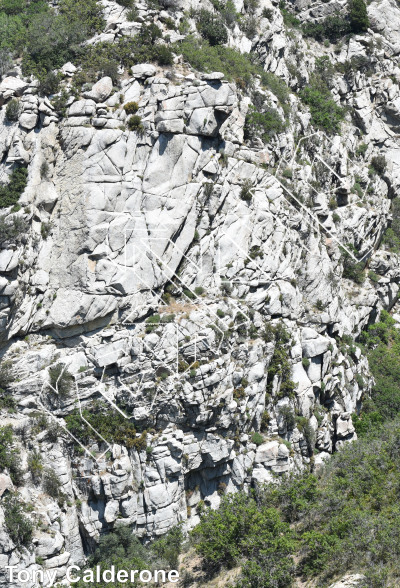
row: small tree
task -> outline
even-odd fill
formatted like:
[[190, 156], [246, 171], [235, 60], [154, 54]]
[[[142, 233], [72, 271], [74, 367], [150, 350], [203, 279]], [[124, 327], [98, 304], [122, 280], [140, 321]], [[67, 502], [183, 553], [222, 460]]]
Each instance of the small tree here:
[[72, 389], [74, 378], [69, 372], [63, 364], [59, 364], [49, 369], [50, 381], [50, 388], [53, 392], [56, 391], [60, 398], [64, 398], [68, 397]]
[[7, 104], [6, 111], [6, 117], [7, 121], [12, 122], [18, 121], [19, 115], [19, 102], [17, 99], [13, 99]]
[[364, 0], [351, 0], [349, 10], [349, 14], [351, 29], [353, 33], [359, 33], [366, 32], [369, 26], [369, 21], [366, 4]]
[[5, 525], [8, 533], [13, 542], [19, 547], [23, 546], [28, 547], [32, 541], [33, 527], [32, 523], [23, 513], [23, 507], [15, 493], [6, 497], [3, 503]]
[[220, 17], [213, 13], [205, 9], [201, 9], [197, 14], [197, 27], [202, 37], [208, 40], [211, 46], [227, 44], [228, 39], [228, 35], [226, 27]]

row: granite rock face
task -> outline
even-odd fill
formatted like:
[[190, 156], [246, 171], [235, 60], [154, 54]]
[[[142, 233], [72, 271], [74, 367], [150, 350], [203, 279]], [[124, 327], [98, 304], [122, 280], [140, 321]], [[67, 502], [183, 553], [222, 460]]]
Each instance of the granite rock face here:
[[[66, 565], [83, 563], [103, 533], [119, 524], [130, 525], [144, 541], [160, 536], [181, 521], [187, 531], [197, 523], [202, 504], [217, 507], [223, 494], [277, 479], [285, 473], [320, 466], [340, 446], [357, 438], [351, 418], [372, 386], [367, 360], [352, 340], [384, 309], [392, 309], [398, 300], [399, 256], [381, 247], [382, 236], [390, 222], [390, 200], [398, 191], [400, 152], [397, 137], [400, 103], [397, 32], [392, 25], [400, 13], [396, 2], [370, 3], [371, 30], [364, 36], [354, 36], [337, 50], [323, 48], [334, 64], [344, 64], [374, 46], [375, 72], [333, 73], [332, 92], [335, 101], [352, 109], [340, 136], [327, 136], [310, 125], [310, 113], [295, 93], [313, 72], [322, 46], [286, 32], [280, 10], [272, 2], [260, 2], [256, 35], [250, 39], [237, 27], [229, 31], [229, 46], [256, 53], [265, 69], [284, 79], [292, 90], [285, 114], [276, 96], [254, 79], [254, 91], [288, 119], [287, 127], [265, 141], [249, 137], [244, 124], [254, 96], [219, 72], [200, 73], [189, 68], [178, 54], [171, 68], [142, 63], [122, 72], [118, 89], [107, 76], [78, 96], [70, 96], [62, 118], [50, 100], [37, 94], [37, 82], [10, 75], [0, 82], [0, 180], [4, 183], [15, 165], [27, 166], [28, 182], [18, 209], [3, 209], [3, 223], [22, 222], [26, 228], [18, 238], [2, 239], [0, 254], [0, 334], [5, 361], [9, 361], [15, 376], [10, 388], [17, 412], [0, 414], [0, 425], [12, 423], [24, 468], [33, 450], [41, 454], [44, 467], [55, 471], [65, 503], [53, 499], [29, 472], [18, 490], [22, 500], [33, 505], [42, 524], [35, 533], [33, 552], [18, 550], [0, 524], [1, 563], [56, 570], [58, 579], [64, 579]], [[67, 425], [70, 413], [91, 414], [101, 402], [108, 412], [136, 424], [136, 436], [126, 444], [98, 435], [72, 438]], [[162, 12], [138, 5], [139, 21], [128, 22], [125, 8], [104, 0], [105, 30], [89, 42], [111, 41], [138, 33], [141, 22], [164, 22]], [[300, 20], [325, 18], [341, 3], [294, 2]], [[349, 258], [373, 271], [359, 284], [347, 278], [343, 267]], [[190, 2], [163, 2], [167, 17], [179, 21]], [[5, 108], [10, 99], [19, 100], [19, 121], [6, 121]], [[382, 175], [368, 173], [373, 156], [386, 157], [387, 167]], [[7, 471], [0, 475], [0, 495], [13, 489]], [[62, 67], [67, 85], [78, 69], [69, 62]], [[135, 101], [139, 120], [132, 121], [123, 106]], [[59, 393], [64, 371], [73, 383], [65, 395]], [[353, 586], [359, 577], [344, 578], [340, 586]], [[270, 20], [261, 15], [262, 8], [271, 11]], [[276, 369], [283, 356], [287, 370]], [[244, 11], [243, 2], [235, 2], [237, 10]], [[38, 427], [38, 415], [47, 423]]]

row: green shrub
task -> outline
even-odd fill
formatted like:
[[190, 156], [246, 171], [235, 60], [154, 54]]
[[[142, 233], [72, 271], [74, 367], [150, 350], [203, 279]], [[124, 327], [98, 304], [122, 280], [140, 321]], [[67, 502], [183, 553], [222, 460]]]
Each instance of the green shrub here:
[[378, 322], [369, 326], [361, 335], [361, 341], [365, 347], [369, 363], [375, 382], [370, 398], [365, 398], [359, 418], [355, 420], [356, 429], [358, 434], [364, 434], [372, 430], [380, 428], [383, 422], [395, 419], [400, 411], [400, 334], [393, 319], [386, 311], [382, 311]]
[[246, 140], [247, 139], [261, 138], [266, 143], [275, 134], [282, 132], [285, 128], [285, 124], [277, 110], [273, 108], [268, 108], [263, 112], [259, 112], [251, 105], [246, 116], [244, 131]]
[[307, 22], [302, 25], [302, 31], [304, 36], [314, 38], [318, 41], [323, 41], [324, 39], [328, 39], [332, 42], [336, 42], [341, 38], [351, 32], [351, 27], [347, 18], [343, 16], [339, 13], [327, 17], [321, 21], [314, 23]]
[[[230, 568], [243, 561], [243, 558], [249, 558], [248, 565], [243, 569], [244, 583], [238, 586], [256, 586], [261, 584], [254, 583], [255, 571], [262, 577], [262, 586], [266, 588], [290, 586], [290, 575], [294, 570], [293, 562], [289, 558], [295, 547], [294, 536], [288, 524], [282, 521], [277, 509], [265, 507], [259, 508], [255, 499], [247, 496], [242, 491], [233, 495], [229, 494], [222, 497], [221, 504], [217, 510], [208, 509], [202, 512], [200, 524], [192, 532], [192, 537], [197, 551], [202, 557], [210, 571], [216, 571], [223, 566]], [[275, 580], [281, 576], [279, 583]]]
[[287, 27], [291, 27], [296, 28], [300, 26], [300, 20], [298, 19], [290, 12], [285, 8], [281, 8], [281, 11], [283, 18], [284, 23]]
[[59, 364], [49, 368], [50, 383], [51, 389], [50, 387], [51, 392], [55, 393], [62, 399], [68, 398], [72, 391], [74, 383], [74, 379], [72, 375], [68, 370], [63, 364]]
[[254, 188], [253, 189], [253, 184], [250, 179], [246, 179], [245, 181], [244, 179], [240, 192], [240, 199], [246, 202], [250, 202], [251, 201], [253, 196], [252, 192]]
[[216, 14], [204, 9], [200, 9], [196, 14], [196, 25], [201, 36], [209, 42], [211, 46], [227, 44], [228, 36], [225, 24], [221, 18]]
[[396, 252], [400, 252], [400, 199], [397, 197], [392, 200], [391, 210], [392, 218], [391, 227], [387, 229], [385, 233], [383, 238], [383, 242], [391, 251]]
[[262, 435], [260, 433], [256, 432], [254, 432], [251, 436], [251, 442], [257, 445], [258, 446], [264, 443], [264, 439]]
[[302, 363], [303, 367], [308, 368], [310, 365], [310, 360], [308, 358], [304, 357], [302, 359]]
[[14, 439], [12, 425], [7, 425], [0, 428], [0, 472], [7, 470], [14, 484], [18, 486], [22, 484], [23, 480], [23, 472], [20, 466], [20, 458], [19, 451], [14, 446]]
[[350, 0], [349, 13], [350, 24], [352, 32], [359, 33], [366, 32], [369, 26], [369, 20], [368, 16], [366, 3], [362, 0]]
[[278, 323], [274, 328], [267, 324], [264, 333], [264, 340], [268, 342], [273, 341], [275, 342], [274, 352], [268, 367], [266, 393], [271, 395], [274, 377], [278, 376], [280, 383], [280, 388], [277, 397], [282, 398], [286, 397], [293, 398], [296, 385], [292, 380], [292, 367], [289, 360], [289, 353], [288, 348], [290, 341], [290, 336], [285, 327], [282, 323]]
[[379, 156], [374, 156], [371, 160], [371, 167], [372, 171], [382, 177], [383, 176], [386, 169], [387, 165], [386, 159], [384, 155], [377, 155]]
[[373, 271], [371, 269], [368, 273], [368, 276], [371, 281], [375, 283], [378, 283], [380, 279], [380, 276]]
[[28, 469], [30, 472], [34, 481], [37, 482], [40, 478], [42, 474], [43, 470], [43, 462], [41, 454], [35, 449], [28, 455]]
[[[365, 269], [363, 264], [354, 260], [347, 251], [341, 248], [343, 268], [343, 278], [349, 279], [356, 283], [356, 284], [362, 285], [365, 279]], [[355, 254], [357, 251], [355, 248], [348, 244], [346, 249], [352, 250]]]
[[44, 492], [50, 496], [55, 499], [60, 499], [62, 494], [61, 489], [62, 485], [55, 471], [51, 468], [46, 468], [44, 471], [42, 483], [43, 488]]
[[[142, 545], [130, 527], [120, 525], [114, 528], [111, 532], [101, 535], [98, 546], [88, 559], [89, 566], [95, 571], [96, 565], [103, 569], [109, 569], [114, 565], [116, 569], [116, 574], [121, 570], [135, 569], [139, 571], [144, 570], [177, 569], [178, 557], [183, 539], [182, 532], [179, 525], [173, 528], [166, 534], [150, 544]], [[98, 583], [86, 582], [82, 580], [75, 585], [79, 588], [107, 588], [108, 584], [104, 582]], [[118, 586], [123, 585], [118, 582]]]
[[17, 244], [24, 240], [26, 236], [28, 229], [28, 225], [27, 221], [19, 216], [0, 215], [0, 243], [3, 244], [6, 242], [13, 243]]
[[243, 54], [233, 48], [221, 46], [211, 46], [207, 41], [200, 41], [192, 36], [188, 36], [182, 41], [175, 44], [175, 51], [182, 54], [185, 61], [189, 63], [195, 70], [208, 72], [219, 71], [225, 74], [226, 78], [230, 81], [235, 81], [242, 88], [249, 88], [253, 86], [255, 76], [260, 74], [262, 85], [275, 94], [283, 107], [287, 107], [289, 94], [289, 90], [285, 82], [275, 75], [269, 72], [265, 72], [262, 66], [253, 55], [247, 54]]
[[39, 86], [39, 90], [42, 95], [48, 95], [55, 94], [59, 91], [60, 87], [60, 76], [51, 71], [43, 74], [39, 76], [39, 80], [40, 84]]
[[4, 520], [7, 531], [11, 539], [18, 548], [25, 547], [29, 547], [31, 544], [33, 533], [33, 523], [23, 514], [23, 507], [16, 494], [9, 494], [3, 499], [2, 504], [4, 511]]
[[278, 410], [279, 414], [282, 419], [287, 430], [293, 430], [296, 424], [296, 420], [295, 415], [292, 409], [289, 405], [283, 405], [285, 406], [281, 406]]
[[[48, 3], [38, 2], [32, 2], [26, 5], [24, 21], [27, 27], [24, 32], [22, 69], [24, 74], [34, 73], [40, 77], [43, 93], [53, 93], [56, 82], [54, 76], [48, 74], [68, 61], [79, 62], [85, 50], [79, 47], [81, 43], [103, 28], [104, 22], [102, 15], [102, 6], [95, 0], [87, 0], [83, 3], [79, 0], [60, 0], [57, 12], [49, 8]], [[15, 46], [22, 43], [16, 38]]]
[[309, 106], [311, 115], [311, 121], [313, 125], [331, 134], [340, 132], [340, 124], [344, 117], [344, 109], [338, 106], [334, 101], [328, 87], [319, 77], [313, 76], [310, 80], [310, 84], [303, 89], [300, 93], [300, 97], [305, 104]]
[[[236, 586], [249, 588], [254, 586], [287, 588], [293, 584], [292, 580], [301, 573], [302, 583], [328, 587], [335, 579], [355, 570], [368, 578], [367, 587], [397, 586], [400, 575], [399, 511], [397, 490], [400, 482], [400, 423], [396, 421], [381, 428], [378, 434], [344, 446], [314, 475], [307, 473], [282, 477], [280, 484], [270, 483], [248, 495], [243, 492], [224, 496], [217, 510], [202, 510], [200, 524], [191, 532], [196, 551], [202, 556], [207, 572], [214, 575], [222, 567], [241, 566], [241, 575]], [[369, 578], [378, 579], [370, 584]]]
[[20, 107], [19, 102], [17, 99], [13, 99], [8, 102], [6, 109], [6, 112], [5, 116], [7, 121], [12, 122], [18, 121]]
[[141, 117], [138, 115], [132, 115], [127, 121], [128, 130], [136, 132], [139, 134], [142, 134], [144, 130]]
[[368, 144], [364, 143], [360, 143], [356, 151], [356, 155], [359, 156], [364, 156], [368, 148]]
[[[133, 448], [139, 451], [145, 450], [147, 445], [146, 440], [146, 431], [143, 431], [139, 437], [136, 436], [137, 432], [134, 423], [124, 417], [119, 413], [109, 409], [104, 403], [97, 402], [92, 405], [90, 413], [87, 409], [82, 411], [84, 417], [94, 428], [103, 437], [110, 443], [117, 443], [123, 445], [129, 449]], [[75, 410], [65, 418], [68, 430], [78, 438], [82, 443], [87, 444], [91, 441], [101, 441], [94, 432], [81, 420], [79, 411]]]
[[18, 167], [13, 170], [10, 176], [8, 184], [0, 186], [0, 208], [3, 208], [15, 205], [24, 191], [26, 187], [27, 183], [27, 177], [28, 173], [26, 168], [22, 167]]
[[124, 109], [127, 114], [130, 115], [136, 114], [139, 108], [139, 106], [137, 102], [133, 101], [131, 102], [129, 102], [124, 105]]

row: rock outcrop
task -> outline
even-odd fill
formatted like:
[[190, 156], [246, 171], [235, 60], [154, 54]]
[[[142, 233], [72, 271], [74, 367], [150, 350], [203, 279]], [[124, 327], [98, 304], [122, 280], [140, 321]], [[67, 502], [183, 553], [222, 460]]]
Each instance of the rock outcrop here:
[[[33, 505], [38, 526], [31, 551], [18, 549], [3, 529], [0, 534], [1, 564], [56, 570], [58, 580], [64, 579], [66, 566], [83, 562], [102, 534], [119, 524], [130, 525], [143, 540], [155, 539], [183, 520], [186, 531], [198, 522], [202, 505], [218, 506], [224, 493], [278, 479], [285, 472], [320, 466], [340, 446], [357, 438], [352, 419], [372, 385], [367, 360], [353, 341], [380, 312], [396, 305], [400, 280], [398, 255], [379, 246], [390, 221], [390, 202], [400, 183], [397, 133], [400, 97], [397, 40], [392, 13], [400, 14], [396, 2], [370, 3], [371, 30], [364, 36], [354, 36], [336, 50], [311, 43], [286, 30], [279, 9], [268, 1], [260, 2], [258, 33], [250, 40], [237, 26], [228, 32], [230, 46], [257, 54], [266, 70], [284, 79], [294, 91], [312, 74], [319, 51], [340, 65], [376, 46], [374, 72], [333, 73], [333, 98], [353, 111], [344, 121], [342, 135], [329, 136], [311, 126], [309, 111], [294, 92], [288, 99], [286, 128], [266, 141], [245, 136], [245, 123], [251, 102], [249, 94], [220, 72], [201, 73], [191, 69], [178, 54], [172, 67], [143, 63], [121, 72], [120, 87], [114, 88], [111, 77], [103, 77], [79, 96], [69, 96], [63, 117], [49, 98], [39, 95], [37, 81], [9, 75], [0, 82], [0, 178], [3, 182], [17, 163], [28, 168], [27, 185], [16, 208], [4, 208], [0, 262], [0, 334], [6, 360], [16, 377], [10, 387], [17, 412], [2, 411], [0, 424], [13, 424], [23, 465], [33, 450], [41, 454], [44, 466], [56, 472], [64, 502], [50, 497], [28, 472], [19, 493], [24, 501]], [[138, 33], [140, 22], [163, 22], [161, 11], [138, 5], [138, 22], [127, 22], [125, 9], [113, 2], [104, 1], [107, 28], [89, 43], [108, 42]], [[96, 432], [84, 436], [85, 416], [101, 404], [111, 414], [135, 424], [136, 432], [129, 446]], [[300, 20], [326, 17], [338, 3], [295, 2]], [[343, 272], [346, 261], [373, 272], [373, 279], [353, 281]], [[255, 78], [254, 90], [283, 115], [278, 98]], [[388, 166], [380, 176], [369, 171], [373, 155], [384, 154]], [[18, 121], [6, 121], [5, 109], [11, 98], [19, 101]], [[17, 222], [27, 230], [11, 239], [3, 225]], [[0, 475], [0, 496], [13, 490], [7, 471]], [[63, 66], [65, 89], [76, 74], [74, 63]], [[183, 2], [166, 17], [179, 21], [189, 3]], [[71, 413], [82, 424], [82, 437], [71, 433]], [[65, 395], [60, 392], [65, 372], [72, 383]], [[136, 103], [134, 121], [126, 111], [128, 103]], [[353, 576], [334, 586], [355, 585]]]

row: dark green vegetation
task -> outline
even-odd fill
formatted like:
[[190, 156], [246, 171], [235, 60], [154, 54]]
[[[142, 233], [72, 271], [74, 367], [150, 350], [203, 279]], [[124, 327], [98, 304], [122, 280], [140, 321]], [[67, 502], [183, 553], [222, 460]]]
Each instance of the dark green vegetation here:
[[[137, 432], [133, 423], [123, 417], [120, 413], [110, 410], [104, 403], [98, 402], [93, 405], [90, 412], [87, 409], [82, 411], [83, 416], [109, 443], [118, 443], [129, 448], [134, 448], [140, 451], [146, 449], [146, 434], [145, 430], [139, 437], [135, 436]], [[76, 410], [65, 418], [68, 430], [83, 444], [87, 444], [91, 441], [102, 442], [92, 429], [81, 419], [79, 411]]]
[[73, 377], [63, 364], [59, 364], [49, 368], [50, 382], [50, 389], [53, 393], [58, 394], [59, 398], [64, 399], [68, 397], [71, 393], [73, 388], [74, 381]]
[[20, 460], [19, 451], [14, 446], [14, 439], [13, 430], [11, 425], [0, 427], [0, 472], [7, 471], [15, 485], [21, 485], [23, 473], [20, 465]]
[[24, 75], [33, 74], [39, 78], [41, 93], [50, 94], [57, 92], [59, 88], [60, 77], [51, 71], [70, 61], [82, 66], [82, 70], [74, 78], [74, 85], [79, 88], [84, 83], [94, 83], [100, 75], [109, 75], [116, 84], [118, 80], [118, 66], [121, 62], [126, 66], [151, 61], [155, 61], [161, 65], [172, 65], [172, 50], [165, 45], [156, 45], [155, 41], [163, 35], [157, 24], [143, 25], [139, 34], [133, 39], [123, 38], [114, 44], [106, 43], [83, 47], [81, 43], [103, 29], [104, 23], [101, 5], [95, 0], [87, 0], [83, 3], [79, 0], [60, 0], [57, 11], [53, 10], [45, 0], [3, 0], [0, 5], [0, 48], [4, 53], [3, 59], [9, 59], [9, 53], [16, 57], [22, 57], [22, 67]]
[[291, 343], [291, 338], [282, 322], [273, 328], [270, 324], [266, 324], [263, 336], [266, 342], [275, 341], [274, 353], [268, 367], [268, 382], [266, 392], [268, 397], [271, 395], [274, 377], [278, 376], [281, 382], [280, 388], [278, 394], [278, 398], [288, 397], [293, 398], [296, 385], [292, 380], [292, 368], [289, 359], [289, 350]]
[[302, 31], [305, 36], [312, 37], [319, 41], [328, 40], [332, 42], [336, 42], [343, 37], [352, 33], [359, 34], [367, 31], [369, 23], [366, 4], [364, 0], [350, 0], [347, 13], [348, 14], [336, 13], [314, 23], [306, 23], [302, 25]]
[[344, 118], [345, 110], [336, 104], [327, 85], [319, 75], [314, 75], [311, 79], [309, 84], [300, 93], [300, 97], [304, 103], [309, 106], [311, 115], [311, 121], [313, 125], [329, 133], [338, 134], [340, 131], [340, 124]]
[[262, 112], [258, 112], [254, 107], [250, 107], [245, 122], [245, 138], [260, 138], [265, 142], [267, 142], [273, 134], [282, 132], [285, 128], [284, 122], [276, 109], [268, 107]]
[[[13, 380], [14, 379], [12, 373], [11, 366], [10, 362], [5, 361], [0, 364], [0, 409], [9, 409], [7, 410], [14, 413], [16, 404], [9, 390], [9, 387]], [[1, 231], [1, 216], [0, 218], [0, 233]]]
[[348, 572], [361, 572], [367, 576], [363, 588], [381, 588], [385, 586], [398, 586], [400, 578], [400, 510], [398, 504], [398, 489], [400, 485], [400, 423], [392, 423], [382, 428], [379, 437], [369, 437], [340, 449], [318, 475], [306, 474], [300, 477], [288, 477], [278, 486], [270, 484], [249, 497], [242, 493], [224, 496], [220, 507], [217, 511], [204, 510], [201, 522], [191, 535], [197, 550], [203, 558], [205, 567], [215, 573], [222, 567], [242, 566], [242, 576], [236, 585], [241, 587], [286, 588], [291, 586], [296, 576], [306, 579], [317, 578], [318, 587], [328, 586], [333, 579]]
[[15, 57], [22, 56], [22, 65], [24, 74], [33, 73], [44, 81], [51, 70], [61, 66], [68, 61], [79, 59], [81, 51], [79, 44], [101, 29], [104, 23], [101, 13], [101, 7], [96, 0], [87, 0], [83, 3], [78, 0], [60, 0], [58, 13], [52, 9], [45, 0], [2, 0], [0, 7], [0, 49], [10, 50]]
[[[163, 570], [176, 569], [182, 540], [182, 532], [177, 526], [162, 538], [155, 541], [149, 546], [144, 547], [130, 529], [123, 527], [117, 527], [114, 532], [107, 535], [103, 535], [100, 539], [99, 545], [94, 554], [89, 559], [89, 567], [100, 565], [102, 569], [109, 569], [113, 564], [117, 570]], [[98, 583], [94, 584], [82, 581], [75, 585], [79, 588], [105, 588], [109, 583]], [[114, 587], [126, 586], [126, 583], [114, 583]]]
[[364, 401], [362, 411], [359, 417], [355, 416], [353, 418], [357, 433], [361, 435], [380, 429], [383, 423], [396, 418], [400, 411], [400, 331], [394, 327], [395, 322], [386, 311], [382, 311], [379, 322], [371, 325], [362, 333], [360, 340], [369, 361], [370, 367], [376, 383], [373, 389], [371, 396]]
[[18, 167], [13, 170], [10, 176], [8, 183], [4, 185], [0, 185], [0, 208], [3, 208], [15, 205], [18, 201], [24, 190], [27, 184], [27, 177], [28, 173], [26, 168], [22, 167]]
[[31, 543], [33, 532], [33, 524], [24, 514], [24, 508], [16, 494], [7, 494], [1, 501], [1, 505], [4, 511], [5, 526], [8, 534], [17, 547], [28, 547]]
[[397, 196], [392, 202], [391, 210], [392, 218], [391, 227], [387, 229], [384, 235], [383, 240], [384, 245], [391, 251], [395, 253], [400, 253], [400, 200]]
[[28, 225], [27, 221], [22, 218], [18, 216], [0, 215], [0, 243], [6, 243], [4, 242], [15, 243], [19, 243], [25, 239], [25, 235], [28, 230]]
[[341, 248], [341, 258], [343, 265], [343, 278], [351, 280], [355, 283], [359, 285], [363, 284], [365, 280], [365, 266], [363, 263], [355, 261], [351, 255], [347, 252], [349, 251], [353, 252], [354, 256], [357, 257], [357, 249], [350, 244], [346, 244], [346, 249]]
[[210, 44], [212, 46], [225, 44], [228, 40], [228, 33], [222, 18], [215, 13], [213, 13], [205, 9], [200, 9], [196, 15], [197, 19], [197, 28], [203, 38], [207, 40]]
[[207, 71], [205, 72], [218, 71], [223, 72], [229, 81], [235, 81], [241, 89], [251, 89], [253, 85], [253, 80], [255, 75], [261, 75], [262, 85], [274, 93], [282, 105], [287, 104], [289, 97], [289, 90], [284, 81], [273, 74], [264, 71], [262, 65], [257, 61], [256, 57], [249, 54], [242, 54], [232, 48], [221, 46], [212, 46], [206, 41], [202, 41], [188, 35], [183, 41], [176, 44], [176, 53], [182, 53], [185, 60], [193, 67], [199, 71]]

